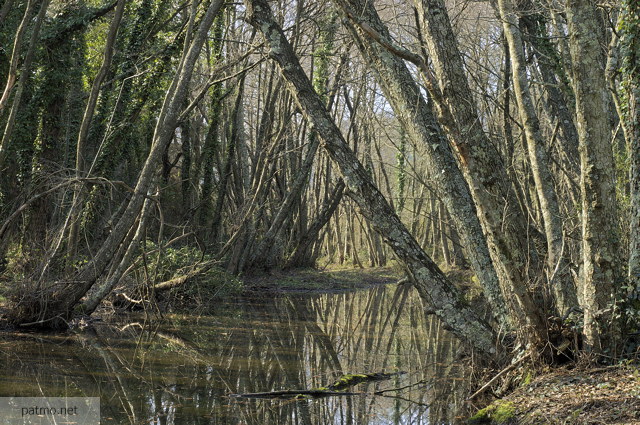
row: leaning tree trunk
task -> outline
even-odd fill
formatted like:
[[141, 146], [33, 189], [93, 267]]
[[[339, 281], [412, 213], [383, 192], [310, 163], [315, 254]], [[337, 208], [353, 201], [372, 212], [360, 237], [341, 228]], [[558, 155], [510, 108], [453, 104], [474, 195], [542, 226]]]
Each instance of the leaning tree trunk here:
[[[538, 270], [537, 259], [531, 253], [533, 247], [523, 235], [527, 235], [528, 219], [518, 207], [517, 197], [512, 186], [505, 166], [495, 145], [484, 132], [475, 102], [465, 74], [462, 57], [444, 2], [440, 0], [416, 1], [419, 19], [425, 31], [424, 36], [434, 67], [439, 90], [434, 99], [441, 111], [441, 120], [459, 154], [458, 163], [468, 183], [486, 234], [494, 263], [500, 277], [503, 290], [505, 294], [520, 293], [522, 301], [511, 306], [511, 311], [515, 323], [521, 325], [527, 315], [532, 315], [531, 322], [536, 323], [540, 330], [544, 328], [539, 313], [526, 289], [529, 281]], [[529, 274], [526, 268], [524, 264], [529, 264]]]
[[575, 126], [573, 114], [569, 108], [568, 99], [573, 99], [572, 91], [569, 87], [568, 77], [561, 65], [559, 56], [552, 43], [546, 28], [546, 18], [541, 14], [522, 17], [522, 22], [527, 30], [527, 40], [532, 46], [540, 72], [546, 97], [545, 103], [550, 113], [551, 117], [555, 119], [564, 142], [559, 148], [566, 157], [566, 164], [572, 177], [579, 175], [578, 134]]
[[13, 322], [39, 324], [43, 326], [64, 326], [64, 320], [71, 315], [73, 309], [106, 269], [128, 233], [137, 220], [144, 202], [152, 187], [163, 152], [171, 140], [179, 118], [181, 108], [187, 95], [190, 81], [195, 65], [214, 19], [223, 4], [223, 0], [214, 0], [208, 7], [191, 42], [185, 47], [180, 64], [165, 99], [157, 121], [151, 148], [137, 181], [134, 191], [124, 212], [108, 237], [93, 258], [71, 278], [72, 284], [58, 283], [54, 286], [52, 293], [45, 293], [33, 298], [33, 304], [22, 303], [17, 310], [10, 314]]
[[282, 74], [289, 84], [289, 88], [311, 126], [322, 140], [323, 146], [339, 168], [352, 197], [357, 204], [361, 213], [371, 224], [374, 230], [381, 235], [412, 274], [421, 297], [433, 308], [436, 313], [452, 330], [454, 334], [471, 343], [474, 347], [487, 354], [495, 352], [494, 337], [492, 329], [482, 322], [474, 312], [460, 300], [458, 290], [449, 282], [436, 265], [424, 252], [399, 219], [379, 190], [373, 185], [367, 172], [351, 150], [302, 68], [297, 57], [282, 30], [276, 22], [265, 0], [245, 0], [247, 11], [247, 17], [252, 26], [263, 33], [270, 50], [270, 57], [277, 62]]
[[615, 178], [615, 164], [612, 151], [607, 88], [603, 66], [602, 49], [595, 34], [599, 33], [597, 12], [594, 0], [567, 0], [567, 16], [573, 71], [573, 81], [575, 93], [581, 167], [582, 233], [582, 257], [584, 264], [584, 271], [579, 290], [579, 299], [584, 312], [584, 342], [587, 349], [598, 354], [613, 354], [619, 331], [615, 316], [616, 285], [620, 276], [618, 260], [619, 252], [619, 242], [617, 233]]
[[[473, 268], [483, 286], [486, 297], [494, 308], [495, 317], [502, 321], [506, 315], [505, 301], [501, 292], [497, 275], [481, 227], [468, 186], [458, 168], [450, 147], [429, 107], [422, 96], [418, 87], [403, 61], [371, 38], [371, 34], [361, 30], [363, 25], [388, 39], [388, 33], [372, 6], [356, 0], [336, 1], [345, 14], [353, 20], [354, 14], [358, 20], [352, 32], [360, 51], [366, 62], [376, 70], [380, 84], [397, 117], [409, 138], [416, 144], [425, 148], [425, 159], [430, 175], [435, 181], [439, 196], [453, 219]], [[527, 317], [523, 314], [519, 317]]]
[[321, 231], [330, 220], [341, 201], [344, 193], [344, 182], [340, 179], [336, 184], [333, 191], [321, 206], [320, 210], [305, 232], [299, 240], [293, 252], [285, 264], [284, 268], [290, 268], [310, 266], [314, 265], [316, 259], [312, 251], [313, 246], [320, 240], [319, 236]]
[[[410, 137], [427, 148], [426, 159], [438, 186], [440, 196], [454, 220], [474, 270], [482, 282], [494, 309], [503, 308], [505, 301], [509, 304], [512, 319], [522, 339], [533, 346], [542, 347], [546, 340], [546, 326], [528, 291], [527, 265], [530, 264], [526, 249], [519, 248], [521, 236], [526, 234], [526, 226], [518, 232], [504, 234], [498, 223], [502, 222], [504, 207], [480, 209], [481, 214], [493, 214], [492, 222], [497, 224], [484, 228], [491, 239], [492, 230], [496, 232], [488, 247], [467, 185], [455, 162], [449, 143], [420, 93], [419, 89], [401, 58], [413, 61], [425, 72], [425, 62], [416, 55], [394, 46], [384, 25], [371, 4], [356, 0], [340, 1], [341, 7], [355, 25], [360, 49], [365, 59], [376, 69], [387, 98]], [[457, 135], [455, 125], [449, 125], [454, 134], [452, 141], [462, 168], [468, 167], [477, 173], [481, 169], [468, 165], [475, 160], [469, 153], [470, 146]], [[472, 190], [486, 198], [488, 194], [484, 192], [489, 188], [493, 190], [500, 180], [491, 179], [485, 174], [480, 174], [477, 179], [469, 179]], [[443, 108], [449, 123], [454, 123], [450, 111]], [[499, 283], [493, 266], [498, 268], [503, 278]], [[501, 290], [505, 295], [500, 292], [500, 283], [506, 286]], [[432, 85], [432, 92], [440, 91]], [[500, 170], [497, 166], [486, 170]], [[485, 186], [478, 187], [482, 181]]]

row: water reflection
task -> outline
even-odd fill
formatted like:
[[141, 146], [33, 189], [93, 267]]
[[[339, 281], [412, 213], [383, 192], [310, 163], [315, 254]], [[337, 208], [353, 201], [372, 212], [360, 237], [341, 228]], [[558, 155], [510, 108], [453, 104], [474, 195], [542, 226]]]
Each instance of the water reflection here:
[[[89, 330], [63, 335], [24, 334], [19, 336], [0, 335], [0, 396], [100, 396], [103, 424], [257, 424], [364, 424], [434, 424], [455, 423], [467, 390], [466, 370], [453, 360], [459, 349], [458, 343], [447, 334], [433, 316], [425, 316], [421, 300], [410, 286], [392, 285], [362, 291], [333, 294], [292, 295], [268, 299], [240, 299], [217, 306], [214, 314], [202, 317], [175, 314], [158, 326], [144, 325], [142, 317], [132, 316], [118, 326], [99, 325]], [[229, 397], [229, 394], [257, 392], [285, 389], [310, 389], [328, 385], [344, 373], [392, 372], [401, 370], [409, 372], [392, 379], [358, 386], [353, 391], [367, 394], [304, 400], [260, 400]], [[399, 389], [377, 395], [373, 391]]]

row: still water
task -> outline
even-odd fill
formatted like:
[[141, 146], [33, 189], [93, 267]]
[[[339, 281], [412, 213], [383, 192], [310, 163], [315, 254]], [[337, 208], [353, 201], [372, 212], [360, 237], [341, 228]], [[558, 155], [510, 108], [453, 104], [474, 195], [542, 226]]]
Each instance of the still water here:
[[[326, 424], [447, 424], [459, 422], [465, 416], [464, 397], [469, 391], [467, 360], [459, 360], [459, 343], [448, 335], [433, 316], [425, 316], [423, 303], [413, 288], [405, 285], [387, 285], [351, 292], [323, 294], [300, 294], [258, 298], [242, 298], [219, 303], [204, 315], [166, 315], [150, 324], [143, 315], [130, 315], [116, 323], [98, 323], [91, 327], [61, 335], [31, 334], [0, 334], [0, 396], [100, 396], [102, 424], [198, 425], [203, 424], [307, 425]], [[311, 389], [329, 385], [343, 374], [392, 372], [407, 371], [389, 380], [357, 385], [349, 390], [361, 394], [356, 395], [297, 400], [241, 398], [232, 394], [298, 389]], [[379, 396], [372, 393], [388, 389]]]

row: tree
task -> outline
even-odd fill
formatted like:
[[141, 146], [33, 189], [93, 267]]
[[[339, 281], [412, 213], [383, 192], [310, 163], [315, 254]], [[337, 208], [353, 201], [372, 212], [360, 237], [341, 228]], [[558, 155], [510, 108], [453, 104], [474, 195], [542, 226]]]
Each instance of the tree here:
[[623, 58], [622, 65], [628, 108], [626, 118], [627, 126], [630, 130], [630, 136], [629, 157], [631, 161], [630, 168], [630, 199], [629, 250], [628, 274], [629, 280], [629, 295], [636, 299], [640, 299], [640, 70], [639, 66], [640, 56], [640, 4], [631, 0], [626, 0], [620, 22], [622, 32], [621, 41], [621, 49]]
[[[428, 147], [431, 173], [440, 185], [439, 193], [452, 217], [458, 221], [455, 226], [468, 253], [475, 249], [477, 254], [469, 255], [474, 269], [479, 276], [491, 305], [500, 308], [508, 307], [522, 339], [536, 347], [542, 347], [546, 339], [546, 328], [541, 315], [528, 291], [526, 264], [530, 264], [528, 257], [527, 240], [521, 237], [527, 233], [526, 226], [504, 232], [503, 214], [505, 208], [494, 203], [503, 197], [490, 196], [493, 190], [500, 190], [499, 179], [490, 178], [501, 171], [498, 156], [492, 157], [486, 155], [487, 145], [476, 144], [470, 145], [458, 132], [454, 119], [437, 87], [437, 83], [428, 85], [448, 125], [447, 129], [453, 133], [452, 144], [462, 168], [467, 173], [477, 173], [467, 186], [454, 160], [449, 143], [421, 96], [414, 80], [402, 61], [401, 56], [419, 64], [428, 76], [430, 71], [424, 69], [424, 60], [409, 52], [404, 53], [390, 44], [388, 34], [372, 5], [355, 1], [339, 2], [350, 18], [355, 21], [362, 54], [378, 72], [389, 101], [394, 107], [409, 136]], [[485, 230], [489, 238], [488, 248], [474, 206], [474, 200], [486, 225]], [[518, 220], [512, 221], [514, 214], [508, 214], [508, 225], [522, 225]], [[472, 200], [467, 187], [473, 188], [474, 194], [481, 195]], [[493, 266], [499, 270], [501, 279], [498, 284]], [[491, 271], [493, 276], [489, 277], [477, 270]], [[492, 198], [491, 203], [485, 207], [482, 202]], [[482, 181], [491, 191], [481, 188]], [[468, 104], [468, 97], [462, 102], [456, 99], [461, 104]], [[454, 84], [463, 84], [459, 78]], [[472, 125], [466, 131], [475, 131]], [[471, 145], [475, 151], [471, 157]]]
[[[18, 323], [45, 324], [49, 326], [60, 326], [72, 314], [73, 309], [102, 274], [110, 263], [122, 259], [116, 253], [129, 232], [133, 229], [146, 199], [150, 196], [163, 151], [171, 140], [180, 117], [195, 64], [213, 21], [222, 6], [222, 1], [213, 1], [209, 5], [196, 30], [184, 49], [180, 63], [169, 90], [166, 94], [154, 133], [153, 144], [138, 178], [134, 191], [124, 211], [112, 231], [91, 260], [74, 274], [73, 279], [74, 283], [69, 285], [55, 285], [51, 288], [45, 288], [43, 293], [36, 295], [32, 301], [23, 303], [18, 310], [13, 312], [13, 321]], [[195, 23], [197, 10], [195, 3], [190, 17], [191, 23]]]
[[314, 89], [312, 84], [304, 73], [294, 52], [280, 27], [275, 21], [265, 0], [246, 0], [247, 16], [250, 23], [263, 34], [269, 48], [269, 55], [278, 65], [283, 76], [289, 83], [288, 87], [312, 127], [323, 141], [323, 146], [340, 169], [351, 196], [358, 205], [362, 215], [368, 219], [374, 229], [381, 235], [407, 267], [411, 274], [421, 295], [429, 304], [440, 318], [451, 327], [452, 332], [470, 342], [474, 347], [487, 354], [494, 352], [493, 331], [477, 317], [471, 309], [460, 301], [458, 292], [420, 247], [401, 222], [391, 207], [370, 180], [365, 169], [352, 152]]
[[592, 0], [567, 0], [567, 16], [573, 72], [573, 82], [576, 99], [576, 108], [581, 168], [582, 232], [582, 258], [584, 271], [579, 287], [579, 300], [584, 311], [584, 335], [586, 348], [597, 354], [614, 354], [620, 331], [615, 312], [620, 282], [619, 245], [617, 231], [617, 205], [615, 189], [615, 170], [610, 133], [608, 94], [603, 66], [604, 62], [599, 39], [593, 35], [599, 33], [597, 10]]
[[503, 24], [505, 37], [508, 45], [511, 62], [512, 77], [519, 113], [524, 130], [535, 187], [542, 213], [547, 245], [548, 274], [551, 280], [549, 283], [555, 296], [556, 306], [561, 316], [565, 315], [577, 305], [577, 299], [570, 270], [564, 252], [564, 236], [561, 213], [550, 167], [550, 161], [547, 154], [547, 148], [543, 140], [540, 123], [536, 111], [534, 102], [529, 85], [527, 71], [525, 67], [524, 46], [516, 12], [511, 0], [498, 0], [498, 11]]

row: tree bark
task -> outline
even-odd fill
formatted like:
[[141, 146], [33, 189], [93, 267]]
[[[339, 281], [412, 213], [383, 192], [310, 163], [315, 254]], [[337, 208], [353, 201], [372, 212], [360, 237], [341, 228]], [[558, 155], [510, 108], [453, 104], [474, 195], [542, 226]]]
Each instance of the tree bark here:
[[[358, 0], [339, 1], [345, 11], [358, 26], [359, 47], [366, 61], [376, 69], [387, 98], [393, 107], [408, 136], [427, 148], [426, 162], [436, 183], [439, 194], [454, 221], [473, 268], [476, 272], [494, 309], [504, 309], [507, 303], [517, 329], [524, 341], [532, 342], [534, 346], [542, 346], [546, 340], [546, 329], [541, 315], [528, 292], [527, 265], [537, 262], [527, 255], [529, 251], [526, 241], [527, 227], [518, 227], [511, 231], [510, 226], [517, 225], [519, 221], [511, 222], [514, 203], [500, 191], [504, 184], [498, 171], [505, 169], [499, 165], [499, 154], [490, 157], [485, 144], [485, 149], [459, 135], [452, 115], [442, 101], [443, 97], [437, 87], [431, 86], [436, 106], [442, 108], [447, 130], [452, 132], [451, 140], [461, 168], [472, 177], [468, 179], [477, 207], [485, 224], [485, 231], [490, 242], [488, 247], [467, 184], [457, 166], [447, 139], [423, 99], [415, 82], [400, 57], [414, 61], [416, 56], [388, 46], [389, 34], [371, 4], [364, 5]], [[464, 83], [464, 75], [460, 72], [462, 80], [451, 81], [451, 75], [445, 75], [447, 90]], [[481, 131], [477, 124], [479, 120], [461, 122], [473, 124], [464, 129], [465, 134]], [[459, 104], [468, 104], [472, 96], [466, 96]], [[497, 279], [494, 266], [498, 269], [501, 280]], [[501, 205], [497, 207], [495, 199], [500, 200]], [[505, 211], [504, 203], [510, 208]], [[448, 56], [451, 51], [446, 49]]]
[[624, 78], [627, 84], [627, 94], [628, 112], [626, 118], [629, 137], [630, 177], [630, 221], [628, 277], [629, 281], [628, 295], [633, 299], [640, 300], [640, 67], [640, 3], [634, 0], [625, 0], [624, 4], [625, 8], [621, 21], [621, 25], [624, 29], [621, 38], [621, 44], [624, 54], [622, 68]]
[[561, 316], [578, 304], [572, 277], [564, 251], [562, 219], [555, 189], [553, 183], [553, 178], [549, 165], [549, 161], [534, 103], [530, 90], [524, 56], [524, 47], [516, 13], [511, 0], [498, 0], [498, 9], [503, 25], [506, 40], [508, 44], [511, 61], [512, 77], [520, 118], [525, 131], [529, 160], [535, 184], [536, 193], [540, 204], [547, 244], [547, 265], [551, 288], [556, 302], [556, 306]]
[[437, 314], [452, 330], [455, 335], [470, 342], [474, 347], [486, 354], [495, 352], [493, 331], [467, 306], [461, 302], [457, 289], [449, 282], [436, 265], [422, 250], [379, 191], [371, 182], [367, 172], [351, 150], [305, 74], [294, 52], [280, 27], [275, 21], [265, 0], [245, 0], [247, 11], [247, 17], [252, 26], [263, 33], [270, 50], [269, 55], [278, 65], [282, 74], [289, 84], [289, 89], [311, 126], [322, 140], [323, 146], [340, 169], [351, 196], [357, 204], [362, 215], [369, 220], [374, 230], [378, 232], [407, 266], [413, 276], [420, 295], [433, 307]]
[[619, 254], [617, 230], [615, 180], [615, 163], [613, 159], [609, 115], [608, 93], [603, 66], [603, 54], [596, 35], [600, 32], [595, 4], [592, 0], [567, 0], [567, 13], [570, 50], [573, 68], [573, 81], [575, 93], [581, 167], [582, 235], [582, 255], [584, 270], [579, 289], [579, 298], [584, 314], [584, 341], [586, 349], [598, 354], [613, 355], [619, 331], [614, 314], [614, 305], [619, 277], [618, 258]]
[[[502, 289], [506, 295], [514, 293], [513, 288], [521, 288], [523, 301], [511, 307], [512, 317], [523, 317], [523, 309], [535, 309], [532, 298], [525, 292], [531, 275], [538, 272], [537, 259], [529, 254], [532, 247], [523, 236], [527, 234], [527, 219], [518, 207], [517, 200], [504, 164], [494, 144], [483, 131], [475, 102], [465, 74], [462, 56], [444, 2], [440, 0], [415, 1], [429, 54], [435, 69], [435, 74], [442, 97], [440, 101], [434, 98], [440, 110], [448, 109], [455, 121], [441, 113], [441, 120], [451, 139], [454, 147], [459, 146], [458, 164], [463, 172], [473, 196], [501, 282]], [[531, 319], [542, 327], [541, 318]], [[528, 276], [524, 264], [530, 264]], [[510, 126], [506, 128], [510, 139]], [[506, 64], [507, 69], [511, 69], [510, 64]]]
[[535, 14], [521, 18], [526, 30], [526, 40], [533, 46], [533, 50], [542, 78], [546, 95], [546, 104], [552, 118], [555, 118], [562, 137], [565, 143], [559, 149], [566, 157], [566, 162], [572, 177], [579, 176], [578, 134], [576, 129], [572, 112], [569, 108], [569, 99], [573, 101], [573, 94], [570, 88], [567, 76], [560, 63], [560, 59], [548, 36], [545, 18], [540, 14]]

